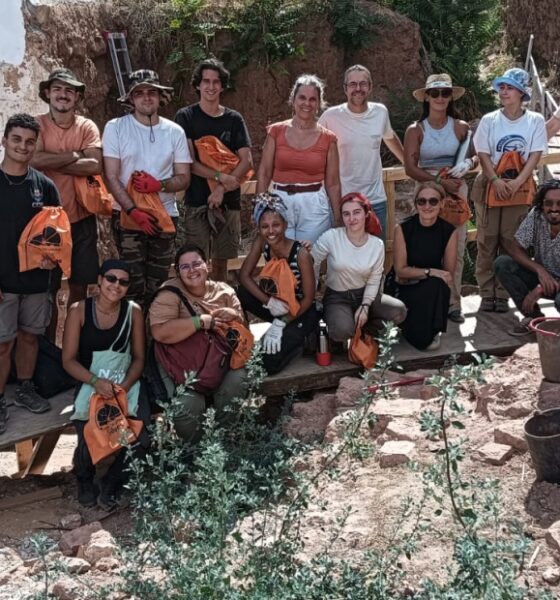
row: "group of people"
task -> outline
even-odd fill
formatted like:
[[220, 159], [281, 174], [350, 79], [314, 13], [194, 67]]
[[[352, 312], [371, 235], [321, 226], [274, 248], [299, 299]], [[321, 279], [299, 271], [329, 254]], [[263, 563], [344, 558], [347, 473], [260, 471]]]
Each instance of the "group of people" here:
[[[527, 72], [513, 67], [492, 82], [502, 107], [483, 117], [474, 133], [456, 114], [454, 102], [466, 92], [445, 74], [433, 75], [412, 95], [422, 106], [421, 117], [407, 128], [403, 144], [392, 129], [386, 106], [369, 101], [373, 82], [368, 68], [356, 64], [345, 71], [343, 86], [347, 102], [325, 110], [324, 83], [314, 75], [300, 75], [290, 93], [291, 118], [269, 126], [259, 166], [253, 213], [256, 236], [240, 272], [237, 291], [227, 284], [227, 261], [239, 255], [241, 184], [254, 173], [250, 138], [243, 116], [221, 104], [221, 94], [228, 87], [229, 73], [220, 61], [208, 58], [197, 65], [191, 79], [200, 101], [177, 112], [174, 122], [158, 114], [173, 94], [150, 69], [132, 72], [123, 102], [131, 112], [107, 123], [102, 136], [93, 121], [76, 114], [86, 88], [69, 69], [55, 69], [38, 91], [49, 110], [36, 118], [23, 114], [13, 115], [5, 125], [0, 181], [0, 434], [6, 431], [8, 416], [4, 391], [14, 353], [17, 381], [15, 404], [37, 413], [49, 410], [49, 403], [35, 391], [32, 379], [38, 351], [38, 336], [57, 327], [53, 301], [62, 281], [57, 262], [45, 257], [36, 269], [20, 272], [18, 241], [26, 225], [44, 208], [61, 204], [69, 218], [72, 241], [68, 307], [62, 350], [63, 367], [78, 383], [74, 416], [78, 437], [75, 464], [81, 503], [114, 506], [122, 489], [124, 452], [118, 455], [98, 478], [83, 433], [92, 394], [110, 399], [117, 383], [127, 394], [129, 416], [147, 425], [150, 415], [149, 396], [142, 379], [147, 353], [145, 319], [158, 374], [168, 397], [176, 396], [180, 407], [173, 414], [176, 433], [190, 444], [198, 440], [202, 416], [210, 400], [222, 418], [231, 399], [241, 394], [245, 385], [244, 361], [237, 356], [240, 339], [253, 340], [247, 326], [249, 314], [270, 323], [261, 341], [264, 369], [276, 374], [313, 339], [321, 315], [326, 323], [333, 351], [345, 351], [357, 328], [375, 336], [385, 320], [400, 324], [405, 338], [418, 349], [436, 349], [449, 321], [464, 322], [460, 301], [463, 256], [470, 213], [465, 175], [480, 163], [471, 198], [476, 211], [478, 254], [476, 272], [484, 311], [506, 312], [508, 292], [524, 317], [512, 333], [527, 334], [529, 320], [540, 314], [538, 299], [552, 297], [560, 310], [560, 182], [548, 181], [537, 192], [533, 210], [533, 171], [560, 116], [560, 111], [546, 125], [542, 116], [523, 107], [530, 94]], [[395, 227], [393, 268], [385, 278], [386, 201], [380, 152], [382, 140], [415, 182], [414, 215]], [[102, 174], [112, 197], [112, 229], [120, 257], [98, 264], [96, 216], [83, 206], [75, 179], [99, 179]], [[229, 347], [214, 368], [212, 384], [185, 388], [172, 363], [183, 356], [186, 363], [214, 335], [227, 338]], [[178, 192], [184, 192], [186, 245], [175, 252]], [[315, 298], [322, 271], [326, 286], [320, 305]], [[87, 299], [87, 285], [98, 283], [99, 294]], [[136, 451], [144, 452], [149, 443], [141, 434]], [[262, 255], [266, 263], [259, 277], [255, 272]], [[174, 263], [175, 277], [167, 279]]]

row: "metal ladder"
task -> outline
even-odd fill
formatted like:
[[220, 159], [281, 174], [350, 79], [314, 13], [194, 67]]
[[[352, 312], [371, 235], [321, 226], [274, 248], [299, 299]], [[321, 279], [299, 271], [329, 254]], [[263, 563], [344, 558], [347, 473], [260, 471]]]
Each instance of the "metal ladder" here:
[[104, 31], [103, 34], [108, 46], [116, 78], [119, 91], [119, 96], [124, 96], [126, 92], [126, 85], [128, 82], [128, 78], [132, 70], [126, 39], [126, 31], [112, 32]]

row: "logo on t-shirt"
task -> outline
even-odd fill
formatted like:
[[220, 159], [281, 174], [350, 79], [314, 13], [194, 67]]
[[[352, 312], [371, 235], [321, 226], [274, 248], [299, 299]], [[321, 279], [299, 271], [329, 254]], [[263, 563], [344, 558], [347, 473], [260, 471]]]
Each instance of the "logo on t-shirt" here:
[[38, 186], [34, 186], [31, 190], [32, 202], [32, 208], [43, 208], [44, 204], [43, 199], [43, 195], [42, 191]]
[[497, 151], [503, 153], [511, 151], [516, 151], [520, 153], [527, 147], [527, 142], [523, 136], [519, 135], [507, 135], [500, 139], [497, 143]]

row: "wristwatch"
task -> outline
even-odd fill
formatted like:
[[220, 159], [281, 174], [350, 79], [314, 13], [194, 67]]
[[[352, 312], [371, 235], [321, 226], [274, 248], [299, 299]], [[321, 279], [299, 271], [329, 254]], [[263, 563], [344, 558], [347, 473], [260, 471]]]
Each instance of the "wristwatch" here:
[[431, 275], [431, 268], [427, 268], [425, 269], [424, 270], [424, 274], [427, 276], [425, 277], [430, 277]]

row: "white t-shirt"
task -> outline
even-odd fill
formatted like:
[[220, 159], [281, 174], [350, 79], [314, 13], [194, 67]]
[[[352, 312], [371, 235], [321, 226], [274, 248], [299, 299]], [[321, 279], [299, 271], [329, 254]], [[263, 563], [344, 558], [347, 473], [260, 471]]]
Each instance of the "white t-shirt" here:
[[349, 110], [346, 103], [327, 109], [319, 119], [319, 123], [337, 135], [340, 161], [340, 176], [343, 195], [352, 192], [361, 192], [367, 197], [372, 205], [386, 202], [386, 195], [384, 189], [382, 177], [382, 164], [380, 154], [381, 140], [394, 138], [394, 132], [391, 126], [387, 108], [382, 104], [369, 102], [366, 112], [360, 113], [355, 113]]
[[[112, 119], [106, 124], [102, 139], [104, 157], [116, 158], [121, 160], [119, 179], [123, 186], [127, 188], [130, 177], [134, 171], [143, 170], [159, 180], [171, 178], [174, 174], [173, 167], [174, 163], [192, 163], [193, 161], [190, 154], [184, 130], [174, 122], [160, 116], [158, 123], [152, 128], [141, 123], [130, 113], [123, 117]], [[170, 216], [178, 216], [175, 193], [165, 192], [159, 192], [161, 201]], [[153, 137], [154, 141], [150, 141], [151, 128], [153, 129]], [[114, 207], [120, 210], [120, 204]]]
[[546, 155], [547, 149], [547, 137], [544, 117], [540, 114], [526, 109], [524, 114], [516, 120], [510, 120], [503, 113], [501, 108], [483, 116], [474, 134], [473, 141], [476, 151], [489, 154], [493, 165], [497, 165], [502, 155], [508, 151], [518, 151], [525, 162], [530, 153], [541, 151]]
[[329, 230], [322, 234], [313, 245], [311, 252], [314, 262], [315, 277], [318, 278], [321, 263], [326, 257], [327, 261], [326, 286], [336, 291], [346, 291], [364, 288], [363, 303], [371, 303], [377, 296], [383, 273], [385, 253], [383, 241], [376, 236], [368, 235], [367, 243], [361, 246], [355, 246], [349, 239], [343, 226]]

